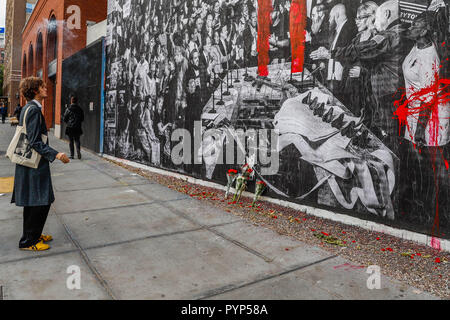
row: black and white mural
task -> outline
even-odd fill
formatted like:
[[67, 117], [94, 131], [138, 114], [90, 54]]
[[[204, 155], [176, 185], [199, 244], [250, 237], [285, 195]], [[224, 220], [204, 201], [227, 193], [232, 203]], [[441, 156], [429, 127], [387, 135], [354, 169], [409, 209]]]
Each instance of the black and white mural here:
[[[256, 176], [268, 184], [268, 195], [390, 224], [400, 224], [414, 230], [449, 238], [450, 208], [448, 204], [449, 115], [448, 88], [448, 4], [438, 0], [382, 1], [339, 0], [109, 0], [105, 119], [105, 154], [225, 184], [227, 169], [238, 169], [244, 163], [251, 164]], [[297, 8], [301, 8], [305, 25], [301, 56], [302, 71], [298, 72], [293, 63], [298, 44], [294, 34]], [[266, 51], [262, 39], [267, 39]]]

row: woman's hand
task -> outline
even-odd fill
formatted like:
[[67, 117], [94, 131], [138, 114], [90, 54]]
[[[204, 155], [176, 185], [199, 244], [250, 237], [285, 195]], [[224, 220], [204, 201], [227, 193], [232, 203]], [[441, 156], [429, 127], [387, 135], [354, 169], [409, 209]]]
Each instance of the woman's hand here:
[[64, 153], [58, 153], [56, 157], [56, 159], [57, 159], [64, 163], [65, 164], [69, 163], [70, 161], [70, 160], [66, 154]]

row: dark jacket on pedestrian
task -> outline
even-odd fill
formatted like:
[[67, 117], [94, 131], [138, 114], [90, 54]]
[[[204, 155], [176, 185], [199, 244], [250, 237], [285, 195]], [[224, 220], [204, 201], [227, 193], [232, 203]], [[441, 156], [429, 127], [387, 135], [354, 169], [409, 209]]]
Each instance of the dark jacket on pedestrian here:
[[67, 124], [66, 129], [66, 135], [71, 136], [79, 136], [83, 134], [82, 127], [82, 123], [84, 120], [84, 112], [81, 108], [81, 107], [76, 104], [72, 104], [66, 111], [64, 115], [64, 122]]
[[[49, 144], [42, 141], [41, 135], [47, 135], [48, 132], [44, 117], [39, 106], [34, 101], [30, 101], [23, 109], [25, 111], [30, 107], [26, 121], [27, 138], [32, 148], [42, 156], [38, 168], [35, 169], [19, 165], [16, 165], [14, 187], [11, 203], [16, 203], [17, 206], [23, 207], [46, 206], [52, 204], [55, 199], [52, 184], [49, 163], [54, 161], [58, 152], [49, 146]], [[19, 125], [23, 126], [25, 112], [23, 111], [20, 116]]]

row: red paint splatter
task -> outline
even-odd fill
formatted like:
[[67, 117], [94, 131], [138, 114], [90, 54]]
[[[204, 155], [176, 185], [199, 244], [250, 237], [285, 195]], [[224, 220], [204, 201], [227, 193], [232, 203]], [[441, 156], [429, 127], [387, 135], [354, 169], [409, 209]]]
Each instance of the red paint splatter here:
[[436, 213], [431, 233], [432, 237], [430, 245], [433, 248], [440, 251], [441, 248], [439, 239], [435, 238], [435, 234], [439, 235], [439, 212], [438, 201], [439, 179], [436, 173], [438, 151], [444, 162], [445, 166], [448, 172], [449, 166], [448, 160], [444, 158], [441, 148], [438, 146], [439, 132], [440, 127], [439, 122], [439, 107], [442, 106], [448, 107], [450, 103], [450, 79], [444, 79], [440, 78], [439, 71], [435, 67], [434, 81], [428, 86], [412, 93], [408, 98], [404, 87], [399, 90], [403, 92], [401, 99], [393, 103], [397, 108], [393, 115], [398, 118], [399, 124], [399, 132], [401, 133], [403, 127], [406, 126], [412, 140], [415, 140], [411, 133], [412, 131], [407, 117], [413, 116], [417, 121], [417, 126], [428, 127], [429, 138], [428, 145], [437, 147], [431, 149], [432, 166], [435, 173], [434, 177], [436, 192]]
[[306, 35], [307, 14], [306, 1], [304, 0], [292, 0], [290, 11], [290, 33], [292, 53], [292, 61], [291, 72], [294, 73], [299, 72], [303, 72], [304, 62], [305, 41]]
[[345, 268], [345, 270], [349, 270], [362, 269], [366, 267], [364, 266], [352, 265], [348, 263], [344, 263], [346, 264], [339, 265], [332, 267], [335, 269]]
[[[408, 117], [414, 117], [418, 121], [418, 125], [424, 126], [428, 122], [430, 139], [429, 140], [429, 144], [433, 146], [437, 146], [439, 133], [439, 116], [438, 111], [440, 105], [447, 105], [450, 101], [450, 94], [448, 90], [450, 87], [450, 79], [441, 79], [438, 71], [435, 71], [434, 80], [429, 86], [414, 92], [408, 98], [404, 87], [399, 90], [403, 92], [401, 99], [394, 102], [394, 106], [397, 108], [394, 114], [398, 119], [400, 127], [399, 134], [401, 131], [402, 127], [407, 126], [408, 132], [412, 131], [408, 121]], [[419, 102], [421, 106], [415, 107], [413, 106]], [[410, 136], [412, 140], [414, 137]], [[426, 119], [420, 119], [421, 117]], [[425, 120], [425, 122], [420, 121]]]
[[258, 40], [257, 44], [258, 58], [258, 74], [261, 76], [268, 76], [269, 72], [267, 67], [270, 61], [269, 55], [270, 43], [269, 45], [270, 32], [272, 21], [271, 14], [273, 10], [272, 4], [272, 0], [258, 0]]
[[433, 236], [431, 240], [430, 245], [432, 248], [438, 250], [439, 252], [441, 248], [440, 244], [440, 240], [437, 238]]

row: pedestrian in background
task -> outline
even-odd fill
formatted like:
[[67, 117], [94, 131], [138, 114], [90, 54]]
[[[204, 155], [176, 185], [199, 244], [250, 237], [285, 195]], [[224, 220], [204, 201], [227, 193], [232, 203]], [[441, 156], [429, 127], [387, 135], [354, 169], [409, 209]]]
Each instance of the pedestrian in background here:
[[30, 77], [22, 80], [20, 84], [20, 92], [27, 99], [27, 104], [23, 110], [29, 109], [26, 120], [24, 119], [25, 112], [21, 113], [19, 125], [23, 126], [25, 120], [27, 136], [29, 146], [42, 156], [37, 169], [16, 164], [14, 187], [11, 203], [16, 203], [16, 206], [23, 207], [23, 234], [19, 244], [20, 250], [39, 251], [47, 250], [51, 247], [45, 243], [52, 240], [51, 236], [42, 234], [43, 229], [51, 206], [55, 199], [53, 190], [49, 163], [57, 159], [64, 163], [71, 162], [66, 154], [58, 152], [42, 141], [42, 136], [48, 133], [45, 119], [42, 113], [42, 108], [41, 101], [47, 97], [46, 86], [42, 79], [34, 77]]
[[84, 112], [78, 104], [78, 99], [75, 95], [71, 95], [71, 104], [65, 112], [64, 117], [64, 121], [66, 124], [66, 135], [69, 137], [70, 141], [69, 145], [70, 149], [70, 158], [74, 160], [74, 143], [76, 146], [78, 159], [81, 159], [80, 142], [80, 137], [83, 133], [82, 128], [82, 123], [84, 120]]
[[4, 124], [6, 119], [7, 113], [7, 108], [3, 102], [1, 105], [0, 103], [0, 112], [2, 119], [2, 123]]

